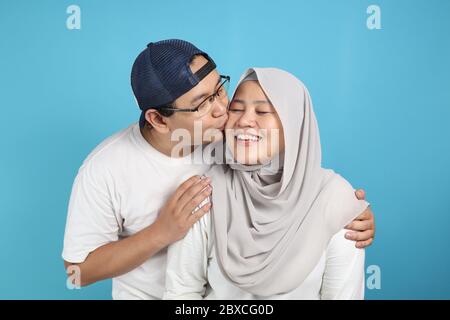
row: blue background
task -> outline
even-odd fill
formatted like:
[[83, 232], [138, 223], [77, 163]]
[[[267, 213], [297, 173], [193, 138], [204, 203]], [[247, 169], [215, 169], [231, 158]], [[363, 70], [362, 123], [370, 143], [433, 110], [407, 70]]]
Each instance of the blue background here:
[[[376, 214], [377, 236], [375, 243], [367, 251], [367, 265], [379, 265], [382, 273], [381, 290], [366, 290], [367, 299], [450, 298], [450, 262], [449, 247], [450, 206], [448, 201], [450, 177], [450, 80], [450, 1], [427, 0], [409, 1], [356, 0], [326, 1], [194, 1], [10, 1], [0, 0], [0, 249], [0, 298], [47, 299], [111, 299], [111, 281], [105, 281], [80, 290], [68, 290], [61, 257], [67, 206], [73, 180], [84, 158], [103, 139], [137, 120], [139, 113], [131, 93], [129, 77], [132, 61], [148, 42], [169, 38], [181, 38], [191, 41], [214, 57], [222, 73], [232, 75], [233, 85], [248, 66], [273, 66], [289, 70], [305, 82], [312, 96], [321, 131], [325, 167], [333, 168], [358, 187], [364, 188]], [[367, 7], [372, 4], [380, 5], [382, 30], [370, 30], [366, 27]], [[75, 4], [81, 7], [81, 30], [66, 29], [67, 6]]]

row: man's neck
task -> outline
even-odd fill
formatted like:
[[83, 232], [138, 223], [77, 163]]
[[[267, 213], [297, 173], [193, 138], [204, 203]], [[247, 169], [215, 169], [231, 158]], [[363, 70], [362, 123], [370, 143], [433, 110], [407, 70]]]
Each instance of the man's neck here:
[[[180, 148], [177, 144], [180, 142], [175, 141], [171, 141], [170, 135], [165, 135], [159, 134], [154, 130], [147, 127], [143, 127], [145, 128], [140, 128], [140, 131], [145, 140], [155, 149], [161, 153], [169, 157], [178, 158], [187, 156], [195, 150], [195, 146], [188, 146], [184, 148]], [[177, 146], [177, 149], [182, 149], [175, 153], [177, 154], [172, 154], [173, 149]]]

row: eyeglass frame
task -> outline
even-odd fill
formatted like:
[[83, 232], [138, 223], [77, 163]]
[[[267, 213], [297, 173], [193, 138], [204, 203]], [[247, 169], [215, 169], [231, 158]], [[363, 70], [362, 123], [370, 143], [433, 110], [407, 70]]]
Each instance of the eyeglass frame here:
[[175, 108], [169, 105], [165, 105], [153, 108], [158, 111], [162, 111], [183, 112], [198, 112], [199, 109], [202, 104], [212, 97], [215, 99], [218, 97], [218, 93], [221, 88], [228, 82], [229, 83], [231, 78], [228, 76], [224, 75], [220, 75], [220, 79], [224, 79], [221, 83], [217, 90], [212, 94], [208, 96], [197, 105], [199, 106], [192, 108]]

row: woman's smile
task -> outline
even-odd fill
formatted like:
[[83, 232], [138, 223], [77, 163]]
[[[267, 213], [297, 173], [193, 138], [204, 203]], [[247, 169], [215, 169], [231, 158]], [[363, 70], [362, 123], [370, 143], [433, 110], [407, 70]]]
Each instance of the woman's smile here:
[[256, 132], [250, 132], [248, 131], [244, 132], [241, 130], [236, 130], [234, 133], [234, 138], [236, 143], [240, 145], [247, 146], [253, 146], [258, 144], [262, 139], [262, 135], [257, 134]]

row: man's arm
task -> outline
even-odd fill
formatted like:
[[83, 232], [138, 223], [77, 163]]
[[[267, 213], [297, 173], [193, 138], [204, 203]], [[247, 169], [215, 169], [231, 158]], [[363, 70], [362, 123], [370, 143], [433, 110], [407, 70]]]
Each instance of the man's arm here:
[[102, 280], [122, 275], [136, 268], [162, 249], [172, 243], [184, 237], [193, 224], [209, 211], [210, 203], [205, 205], [193, 214], [192, 211], [205, 199], [211, 194], [210, 179], [202, 179], [198, 176], [194, 176], [183, 183], [169, 199], [162, 209], [156, 221], [151, 225], [131, 236], [121, 240], [112, 242], [102, 246], [91, 252], [83, 263], [72, 263], [63, 261], [69, 277], [76, 271], [72, 268], [68, 269], [69, 266], [77, 266], [80, 279], [78, 279], [81, 286], [85, 286]]
[[[371, 245], [374, 239], [375, 233], [375, 225], [374, 214], [369, 206], [364, 212], [357, 217], [349, 224], [345, 228], [355, 232], [347, 232], [345, 235], [346, 238], [350, 240], [356, 241], [355, 247], [362, 249]], [[365, 200], [365, 191], [360, 189], [355, 192], [357, 199], [361, 200]]]

